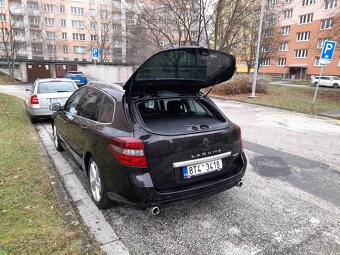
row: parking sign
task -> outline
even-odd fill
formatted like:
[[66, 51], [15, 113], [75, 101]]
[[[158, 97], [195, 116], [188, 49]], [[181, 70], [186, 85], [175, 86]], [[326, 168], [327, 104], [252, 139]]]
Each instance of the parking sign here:
[[92, 48], [92, 59], [97, 60], [98, 60], [99, 56], [99, 48]]
[[334, 41], [325, 41], [323, 46], [320, 58], [320, 60], [326, 60], [331, 61], [333, 57], [336, 46], [336, 42]]

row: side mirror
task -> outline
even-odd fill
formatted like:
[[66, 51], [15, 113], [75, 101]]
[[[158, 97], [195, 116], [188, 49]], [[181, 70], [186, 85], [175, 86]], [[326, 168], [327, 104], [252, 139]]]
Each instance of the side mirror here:
[[62, 108], [60, 103], [58, 102], [54, 103], [52, 103], [49, 107], [50, 110], [53, 111], [61, 111]]
[[31, 88], [26, 88], [26, 91], [31, 91]]

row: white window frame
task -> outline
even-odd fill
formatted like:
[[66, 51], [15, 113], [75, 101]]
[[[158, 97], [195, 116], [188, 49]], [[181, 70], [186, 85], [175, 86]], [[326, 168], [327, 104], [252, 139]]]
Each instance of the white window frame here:
[[295, 49], [294, 52], [294, 58], [307, 58], [308, 56], [308, 49]]
[[86, 47], [82, 46], [73, 46], [74, 53], [77, 54], [82, 54], [86, 53]]
[[302, 6], [306, 6], [311, 5], [316, 3], [316, 0], [303, 0], [302, 2]]
[[71, 20], [72, 28], [76, 28], [81, 29], [85, 28], [85, 23], [84, 21], [76, 20]]
[[314, 66], [321, 66], [320, 61], [320, 57], [315, 57], [314, 62]]
[[84, 15], [84, 8], [80, 7], [71, 7], [71, 14], [76, 15]]
[[62, 19], [60, 20], [61, 24], [62, 27], [66, 27], [66, 19]]
[[282, 26], [281, 29], [281, 35], [289, 35], [290, 34], [291, 26]]
[[67, 53], [68, 51], [68, 45], [64, 45], [62, 46], [63, 50], [63, 53]]
[[50, 4], [44, 4], [44, 12], [53, 12], [54, 10], [54, 6]]
[[326, 0], [325, 3], [325, 10], [333, 9], [337, 7], [337, 0]]
[[6, 18], [6, 14], [2, 13], [0, 15], [0, 21], [6, 22], [8, 20]]
[[54, 26], [54, 18], [45, 18], [45, 25], [48, 26]]
[[303, 32], [298, 32], [296, 35], [296, 40], [297, 42], [304, 41], [309, 41], [310, 39], [311, 33], [310, 31], [307, 31]]
[[299, 23], [298, 23], [299, 25], [302, 24], [312, 23], [313, 19], [313, 13], [308, 13], [310, 14], [300, 15], [299, 18]]
[[292, 18], [293, 14], [293, 9], [288, 9], [284, 11], [283, 12], [283, 19], [288, 19]]
[[333, 23], [333, 19], [331, 18], [329, 19], [327, 19], [321, 20], [320, 25], [320, 30], [325, 30], [332, 29]]
[[288, 59], [284, 58], [278, 58], [277, 61], [277, 66], [286, 66], [286, 60]]
[[280, 43], [279, 47], [279, 51], [288, 51], [288, 42], [284, 42]]
[[67, 32], [62, 32], [62, 38], [63, 40], [67, 40]]

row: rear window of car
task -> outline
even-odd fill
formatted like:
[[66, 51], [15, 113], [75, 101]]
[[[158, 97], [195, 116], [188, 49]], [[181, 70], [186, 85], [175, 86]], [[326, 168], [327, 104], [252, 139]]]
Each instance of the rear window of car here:
[[73, 92], [77, 89], [74, 85], [73, 82], [63, 81], [56, 81], [52, 82], [40, 82], [38, 83], [37, 92], [40, 93], [49, 93], [68, 92]]
[[68, 73], [69, 76], [78, 76], [76, 77], [80, 76], [84, 76], [85, 75], [81, 72], [74, 72], [72, 73]]

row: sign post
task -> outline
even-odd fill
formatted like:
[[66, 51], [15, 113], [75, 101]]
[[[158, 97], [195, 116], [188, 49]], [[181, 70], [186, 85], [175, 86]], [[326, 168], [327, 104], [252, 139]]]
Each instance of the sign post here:
[[95, 68], [95, 72], [97, 72], [97, 68], [96, 63], [99, 57], [99, 48], [92, 48], [92, 58], [94, 61]]
[[324, 41], [324, 43], [319, 61], [321, 65], [320, 75], [319, 76], [315, 92], [314, 97], [312, 103], [312, 108], [314, 108], [316, 100], [318, 90], [320, 82], [321, 76], [322, 76], [325, 65], [329, 64], [331, 61], [333, 57], [336, 46], [336, 42], [332, 41]]

